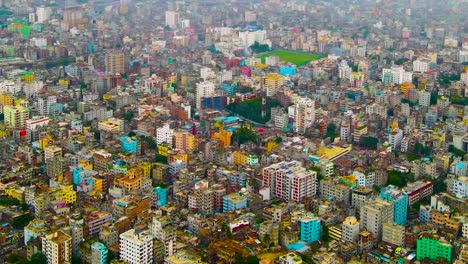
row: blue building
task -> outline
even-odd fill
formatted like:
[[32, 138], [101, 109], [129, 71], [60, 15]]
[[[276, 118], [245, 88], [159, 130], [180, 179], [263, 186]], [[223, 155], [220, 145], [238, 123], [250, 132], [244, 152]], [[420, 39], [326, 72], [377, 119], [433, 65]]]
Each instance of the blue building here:
[[60, 115], [63, 113], [63, 105], [60, 103], [54, 103], [50, 105], [49, 110], [49, 114], [51, 118], [55, 119]]
[[312, 243], [320, 240], [321, 232], [321, 227], [320, 218], [315, 216], [310, 213], [309, 213], [303, 217], [299, 222], [300, 222], [300, 240], [305, 242], [308, 243]]
[[280, 67], [279, 72], [281, 75], [286, 76], [292, 76], [296, 75], [297, 71], [297, 70], [296, 66], [288, 65], [286, 66], [284, 66]]
[[79, 185], [83, 181], [85, 176], [84, 173], [83, 169], [81, 167], [77, 167], [72, 171], [73, 183], [75, 185]]
[[230, 96], [234, 96], [237, 90], [237, 82], [233, 82], [231, 83], [221, 83], [220, 88], [227, 92], [227, 95]]
[[107, 264], [108, 252], [108, 250], [106, 246], [102, 243], [98, 242], [94, 242], [91, 246], [91, 263], [100, 264]]
[[138, 149], [138, 140], [134, 137], [122, 136], [120, 139], [121, 143], [122, 151], [126, 153], [136, 153]]
[[230, 193], [232, 194], [225, 195], [223, 198], [223, 212], [226, 212], [233, 211], [247, 207], [247, 197], [238, 193]]
[[383, 199], [393, 203], [394, 211], [394, 223], [400, 225], [406, 225], [407, 216], [408, 200], [408, 195], [396, 187], [396, 186], [390, 185], [381, 190], [379, 197]]
[[205, 109], [207, 108], [217, 110], [224, 110], [227, 104], [227, 97], [225, 96], [214, 96], [212, 97], [203, 97], [201, 100], [203, 108]]
[[157, 198], [156, 204], [158, 207], [162, 207], [166, 205], [167, 203], [167, 190], [168, 189], [157, 186], [159, 187], [154, 188], [154, 191]]

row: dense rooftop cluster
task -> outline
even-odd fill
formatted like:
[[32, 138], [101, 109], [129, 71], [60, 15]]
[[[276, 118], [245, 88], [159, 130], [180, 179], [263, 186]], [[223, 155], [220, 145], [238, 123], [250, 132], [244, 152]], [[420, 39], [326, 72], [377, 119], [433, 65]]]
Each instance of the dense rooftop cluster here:
[[468, 3], [464, 1], [370, 1], [240, 0], [232, 1], [198, 0], [165, 1], [161, 0], [1, 0], [0, 9], [0, 263], [127, 263], [131, 264], [254, 263], [468, 263], [468, 99]]

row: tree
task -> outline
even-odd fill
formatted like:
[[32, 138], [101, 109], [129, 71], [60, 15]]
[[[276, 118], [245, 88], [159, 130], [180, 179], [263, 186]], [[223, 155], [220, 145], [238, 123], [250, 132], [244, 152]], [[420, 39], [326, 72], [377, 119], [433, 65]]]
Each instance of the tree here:
[[387, 185], [393, 185], [398, 187], [402, 187], [406, 185], [406, 180], [402, 172], [394, 170], [390, 171], [388, 173]]
[[250, 256], [246, 258], [245, 263], [248, 264], [258, 264], [260, 261], [258, 257], [254, 256]]
[[7, 264], [8, 263], [17, 264], [26, 264], [29, 262], [25, 258], [17, 254], [11, 253], [13, 254], [8, 255], [6, 259]]
[[257, 143], [257, 134], [251, 129], [247, 127], [243, 126], [239, 128], [233, 133], [232, 138], [233, 142], [238, 141], [239, 141], [239, 144], [243, 144], [250, 141], [250, 142]]
[[431, 92], [430, 99], [430, 105], [436, 105], [437, 103], [438, 97], [438, 93], [436, 90], [435, 92]]
[[137, 134], [133, 131], [131, 131], [128, 133], [128, 137], [135, 137], [136, 135]]
[[4, 114], [2, 113], [0, 113], [0, 121], [3, 121], [4, 119]]
[[269, 234], [265, 234], [262, 239], [262, 240], [264, 247], [270, 247], [268, 246], [272, 243], [271, 238]]
[[12, 226], [16, 229], [18, 230], [22, 230], [28, 223], [34, 219], [34, 216], [30, 213], [26, 213], [14, 218]]
[[255, 53], [261, 53], [266, 52], [270, 50], [269, 46], [266, 44], [260, 44], [259, 42], [255, 41], [253, 45], [250, 46], [250, 49]]
[[71, 264], [80, 264], [81, 262], [81, 260], [79, 256], [75, 254], [73, 254], [71, 258]]
[[123, 118], [123, 119], [127, 121], [131, 121], [134, 118], [135, 114], [133, 111], [128, 111], [124, 113]]
[[389, 108], [387, 111], [387, 115], [390, 116], [394, 116], [394, 109], [393, 108]]
[[330, 241], [330, 238], [329, 231], [328, 227], [324, 225], [322, 229], [322, 235], [321, 237], [322, 241], [326, 243]]
[[100, 139], [101, 134], [100, 136], [100, 131], [95, 131], [94, 133], [94, 137], [98, 143], [99, 141], [100, 143], [100, 141], [101, 137]]
[[334, 123], [330, 123], [327, 127], [325, 136], [323, 137], [326, 138], [331, 138], [333, 140], [336, 136], [336, 125]]
[[47, 257], [41, 252], [40, 252], [33, 254], [30, 261], [29, 262], [29, 263], [34, 264], [47, 264]]
[[226, 109], [249, 120], [253, 121], [257, 123], [265, 124], [267, 122], [271, 119], [271, 108], [275, 107], [280, 106], [280, 102], [278, 100], [268, 97], [266, 99], [266, 103], [265, 110], [266, 114], [263, 118], [262, 114], [262, 98], [255, 98], [250, 100], [246, 100], [241, 102], [235, 102], [230, 104], [226, 106]]
[[375, 149], [377, 148], [378, 140], [377, 138], [370, 136], [363, 136], [365, 137], [361, 137], [359, 143], [360, 146], [365, 147], [371, 149]]

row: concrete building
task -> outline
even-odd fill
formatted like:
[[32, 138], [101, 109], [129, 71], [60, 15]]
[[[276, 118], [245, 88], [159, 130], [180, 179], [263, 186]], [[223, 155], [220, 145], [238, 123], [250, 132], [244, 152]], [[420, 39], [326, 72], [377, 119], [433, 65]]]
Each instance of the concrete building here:
[[346, 204], [350, 204], [351, 194], [351, 188], [345, 184], [337, 183], [335, 180], [331, 179], [320, 180], [320, 195], [322, 199], [327, 199], [331, 200], [344, 202]]
[[125, 57], [124, 53], [120, 51], [115, 51], [117, 52], [107, 52], [105, 56], [105, 63], [106, 73], [110, 75], [118, 74], [122, 74], [125, 73]]
[[27, 109], [27, 108], [20, 106], [4, 106], [3, 108], [4, 118], [4, 122], [6, 127], [11, 129], [15, 129], [17, 130], [25, 128], [26, 124], [26, 122], [29, 118], [29, 113]]
[[55, 231], [57, 232], [50, 233], [42, 237], [42, 251], [46, 257], [48, 264], [54, 264], [71, 263], [72, 249], [72, 237], [62, 231]]
[[393, 219], [393, 210], [394, 206], [391, 202], [378, 198], [377, 199], [369, 201], [366, 205], [362, 206], [360, 212], [360, 227], [370, 232], [377, 241], [380, 241], [382, 237], [382, 229], [383, 223], [387, 222], [391, 222]]
[[439, 258], [442, 258], [446, 260], [451, 264], [453, 246], [442, 238], [436, 236], [432, 234], [422, 233], [416, 243], [416, 254], [417, 260], [421, 260], [425, 258], [428, 258], [435, 261]]
[[419, 91], [418, 96], [418, 104], [421, 106], [428, 107], [430, 106], [431, 98], [431, 93], [427, 91], [421, 90], [423, 91]]
[[393, 203], [393, 220], [396, 224], [401, 225], [406, 225], [407, 217], [408, 199], [408, 195], [396, 187], [397, 186], [390, 185], [381, 190], [379, 197], [389, 202]]
[[174, 129], [170, 128], [169, 124], [165, 124], [165, 125], [161, 127], [156, 129], [156, 143], [159, 145], [165, 143], [172, 145], [173, 137], [174, 133]]
[[296, 132], [302, 134], [306, 132], [306, 129], [310, 128], [314, 124], [315, 120], [315, 101], [309, 98], [301, 97], [296, 102], [294, 106], [295, 110], [294, 117], [294, 125]]
[[274, 96], [278, 91], [279, 93], [280, 89], [284, 82], [284, 78], [282, 75], [275, 73], [270, 73], [266, 75], [264, 79], [264, 87], [266, 91], [266, 95], [269, 96]]
[[215, 92], [215, 86], [213, 82], [209, 81], [204, 81], [196, 84], [196, 108], [198, 109], [202, 109], [202, 98], [207, 97], [213, 97]]
[[382, 241], [397, 246], [402, 246], [404, 242], [405, 236], [405, 227], [403, 226], [390, 223], [389, 224], [388, 222], [383, 224], [382, 231], [383, 229]]
[[382, 79], [383, 83], [388, 84], [401, 84], [405, 82], [412, 82], [412, 73], [410, 72], [406, 72], [402, 66], [394, 66], [390, 69], [383, 69], [382, 72]]
[[300, 232], [300, 240], [301, 240], [307, 243], [311, 243], [320, 240], [321, 230], [320, 218], [315, 216], [310, 213], [308, 213], [299, 220]]
[[176, 28], [179, 22], [179, 15], [177, 12], [173, 11], [166, 11], [165, 14], [165, 25], [171, 28]]
[[176, 252], [176, 237], [175, 232], [176, 228], [173, 225], [173, 221], [169, 217], [156, 214], [154, 214], [152, 221], [152, 236], [160, 241], [164, 244], [164, 256], [166, 257], [174, 255]]
[[106, 246], [102, 243], [98, 242], [93, 242], [95, 243], [91, 244], [91, 263], [96, 264], [107, 264], [108, 252], [108, 250]]
[[357, 242], [359, 237], [360, 229], [359, 230], [360, 226], [359, 223], [356, 218], [352, 216], [348, 216], [342, 224], [342, 240], [350, 242]]
[[120, 235], [120, 259], [130, 264], [148, 264], [153, 263], [153, 238], [149, 230], [130, 229]]
[[311, 197], [317, 193], [317, 176], [316, 172], [305, 169], [299, 161], [292, 161], [290, 162], [283, 162], [277, 163], [263, 169], [263, 185], [269, 187], [271, 191], [271, 196], [286, 200], [292, 200], [300, 203], [303, 197]]
[[232, 194], [225, 195], [223, 198], [223, 212], [235, 211], [239, 209], [246, 208], [247, 206], [247, 197], [244, 195], [237, 193], [230, 193]]

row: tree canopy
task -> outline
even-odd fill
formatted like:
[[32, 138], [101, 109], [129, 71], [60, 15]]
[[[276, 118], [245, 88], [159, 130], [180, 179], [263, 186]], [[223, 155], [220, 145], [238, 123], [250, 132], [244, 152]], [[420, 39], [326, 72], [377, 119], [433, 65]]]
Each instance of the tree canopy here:
[[239, 141], [239, 144], [243, 144], [250, 141], [250, 142], [257, 143], [257, 133], [248, 127], [243, 126], [237, 129], [236, 129], [232, 136], [232, 141], [234, 142]]

